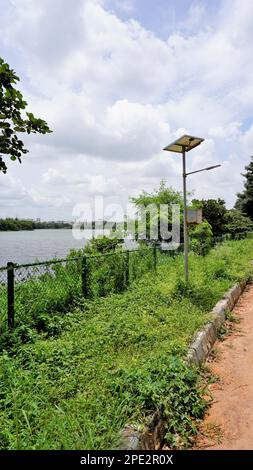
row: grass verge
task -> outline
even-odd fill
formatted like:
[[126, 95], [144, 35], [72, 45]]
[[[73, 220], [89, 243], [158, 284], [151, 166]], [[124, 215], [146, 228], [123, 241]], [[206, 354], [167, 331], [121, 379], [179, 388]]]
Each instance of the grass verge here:
[[190, 285], [187, 289], [182, 281], [183, 275], [183, 260], [181, 256], [165, 259], [157, 271], [145, 275], [125, 292], [89, 301], [83, 301], [76, 307], [59, 318], [61, 326], [59, 337], [46, 337], [42, 334], [34, 333], [27, 344], [13, 343], [13, 351], [4, 351], [0, 358], [0, 448], [5, 449], [108, 449], [117, 447], [121, 429], [127, 423], [144, 423], [146, 416], [154, 411], [157, 405], [163, 406], [169, 422], [167, 437], [172, 447], [175, 443], [175, 437], [180, 434], [182, 445], [186, 445], [187, 439], [195, 430], [194, 421], [203, 415], [205, 405], [198, 387], [198, 372], [184, 365], [182, 358], [195, 331], [207, 321], [211, 309], [227, 289], [237, 281], [250, 274], [250, 263], [253, 241], [249, 240], [228, 242], [215, 248], [206, 257], [190, 254]]

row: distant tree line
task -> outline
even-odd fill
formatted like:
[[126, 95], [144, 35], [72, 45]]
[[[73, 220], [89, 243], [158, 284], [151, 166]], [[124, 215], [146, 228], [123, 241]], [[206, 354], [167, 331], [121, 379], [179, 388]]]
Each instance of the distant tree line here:
[[[6, 218], [4, 219], [0, 219], [0, 231], [17, 231], [24, 230], [47, 229], [71, 229], [73, 224], [69, 222], [59, 221], [39, 221], [27, 219], [11, 218]], [[81, 230], [86, 229], [100, 229], [107, 228], [113, 230], [115, 226], [115, 222], [109, 221], [103, 220], [105, 221], [92, 221], [78, 224]]]
[[47, 229], [68, 229], [72, 228], [72, 223], [63, 222], [47, 221], [43, 222], [39, 221], [35, 221], [27, 219], [9, 218], [0, 219], [0, 231], [19, 231], [24, 230]]
[[42, 221], [36, 222], [35, 220], [35, 228], [38, 229], [71, 229], [72, 227], [72, 223], [61, 221], [50, 221], [40, 222]]
[[103, 228], [111, 229], [115, 228], [116, 224], [114, 221], [100, 220], [96, 221], [92, 220], [94, 221], [88, 221], [75, 224], [79, 226], [80, 230], [89, 229], [93, 230], [98, 229], [105, 229]]

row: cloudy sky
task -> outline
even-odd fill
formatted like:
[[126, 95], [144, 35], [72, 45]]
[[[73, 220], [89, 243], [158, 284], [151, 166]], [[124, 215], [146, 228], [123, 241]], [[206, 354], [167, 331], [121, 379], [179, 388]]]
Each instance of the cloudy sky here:
[[44, 219], [71, 219], [73, 206], [78, 203], [86, 203], [103, 194], [107, 203], [126, 204], [130, 195], [136, 195], [142, 189], [153, 190], [162, 178], [175, 189], [181, 189], [181, 156], [161, 151], [164, 146], [185, 132], [205, 138], [205, 143], [188, 155], [188, 171], [221, 162], [222, 168], [188, 178], [188, 188], [195, 191], [195, 197], [220, 197], [226, 200], [228, 208], [234, 204], [236, 192], [242, 188], [241, 172], [253, 151], [253, 0], [0, 0], [0, 54], [20, 76], [20, 87], [29, 105], [29, 110], [46, 120], [54, 132], [47, 136], [29, 136], [25, 140], [30, 152], [24, 157], [22, 165], [10, 161], [7, 175], [0, 174], [0, 216], [37, 217]]

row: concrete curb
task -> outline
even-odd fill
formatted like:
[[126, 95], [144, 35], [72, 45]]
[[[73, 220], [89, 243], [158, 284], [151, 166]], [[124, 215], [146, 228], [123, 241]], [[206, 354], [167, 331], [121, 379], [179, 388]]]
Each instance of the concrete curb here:
[[246, 280], [241, 282], [234, 285], [230, 290], [226, 292], [222, 299], [216, 304], [211, 313], [212, 316], [210, 322], [206, 325], [195, 335], [195, 339], [193, 341], [189, 346], [188, 353], [185, 361], [189, 364], [194, 364], [198, 365], [204, 362], [208, 356], [218, 335], [219, 330], [225, 320], [226, 312], [232, 310], [235, 304], [244, 290], [247, 282]]
[[[199, 365], [205, 361], [209, 354], [218, 336], [219, 331], [226, 318], [226, 312], [231, 311], [245, 288], [249, 279], [246, 279], [236, 284], [224, 294], [223, 298], [217, 303], [211, 312], [211, 319], [203, 328], [196, 333], [194, 340], [190, 343], [185, 361], [190, 365], [192, 364]], [[122, 433], [122, 439], [120, 449], [125, 450], [155, 450], [159, 449], [166, 432], [166, 423], [161, 408], [153, 414], [143, 432], [134, 426], [127, 426]]]

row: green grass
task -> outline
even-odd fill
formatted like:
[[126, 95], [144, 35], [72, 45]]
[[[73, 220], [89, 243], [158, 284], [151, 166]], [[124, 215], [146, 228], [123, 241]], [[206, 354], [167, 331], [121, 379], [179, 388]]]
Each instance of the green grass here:
[[202, 417], [204, 410], [204, 405], [198, 385], [198, 375], [196, 371], [185, 366], [181, 360], [195, 331], [208, 320], [210, 310], [227, 289], [237, 281], [251, 274], [250, 260], [253, 250], [253, 240], [247, 240], [228, 242], [213, 249], [206, 257], [190, 254], [190, 285], [187, 290], [183, 282], [183, 259], [181, 255], [174, 258], [162, 256], [157, 272], [150, 272], [131, 285], [128, 291], [92, 300], [83, 300], [80, 304], [63, 315], [54, 317], [54, 321], [60, 323], [60, 330], [48, 337], [31, 330], [28, 344], [22, 344], [16, 332], [17, 342], [13, 341], [13, 350], [5, 351], [0, 359], [0, 448], [5, 449], [108, 449], [117, 447], [121, 430], [126, 423], [145, 423], [145, 417], [154, 411], [157, 405], [162, 405], [170, 423], [167, 434], [172, 446], [175, 435], [180, 434], [185, 443], [188, 435], [194, 431], [194, 419]]

